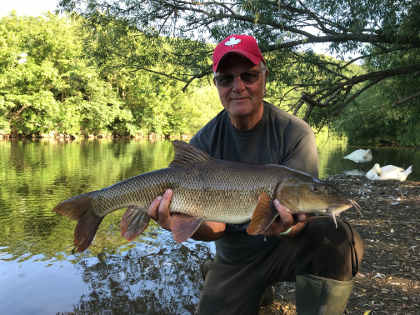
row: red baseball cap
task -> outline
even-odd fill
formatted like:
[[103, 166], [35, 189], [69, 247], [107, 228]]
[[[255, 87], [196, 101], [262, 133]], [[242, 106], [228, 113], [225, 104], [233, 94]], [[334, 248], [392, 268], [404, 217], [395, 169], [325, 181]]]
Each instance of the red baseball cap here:
[[234, 34], [227, 37], [216, 46], [213, 53], [213, 71], [216, 72], [220, 62], [224, 56], [230, 53], [236, 53], [241, 55], [245, 57], [250, 60], [254, 65], [259, 64], [262, 60], [265, 64], [265, 61], [259, 48], [255, 38], [251, 36], [247, 35], [240, 35]]

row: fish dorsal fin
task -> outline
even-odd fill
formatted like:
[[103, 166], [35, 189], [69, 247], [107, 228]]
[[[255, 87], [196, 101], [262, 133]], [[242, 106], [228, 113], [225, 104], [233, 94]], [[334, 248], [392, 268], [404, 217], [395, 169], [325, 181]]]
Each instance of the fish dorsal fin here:
[[172, 142], [174, 147], [175, 153], [174, 160], [170, 163], [170, 167], [186, 167], [190, 166], [195, 163], [208, 161], [212, 158], [205, 152], [196, 148], [192, 145], [182, 141], [176, 140]]

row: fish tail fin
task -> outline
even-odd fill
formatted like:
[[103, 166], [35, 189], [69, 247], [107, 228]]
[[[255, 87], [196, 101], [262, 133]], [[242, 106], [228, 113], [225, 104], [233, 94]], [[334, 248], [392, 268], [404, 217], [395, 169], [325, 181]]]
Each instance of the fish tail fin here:
[[264, 192], [259, 195], [258, 202], [257, 206], [253, 213], [250, 223], [247, 228], [247, 233], [250, 235], [255, 235], [264, 234], [268, 229], [277, 217], [278, 213], [274, 211], [271, 205], [271, 200], [267, 193]]
[[94, 213], [92, 203], [92, 193], [85, 194], [82, 194], [66, 200], [58, 204], [53, 210], [54, 211], [62, 215], [78, 221], [77, 225], [74, 232], [74, 244], [78, 252], [84, 251], [91, 243], [101, 222], [103, 217], [98, 216]]
[[120, 227], [121, 235], [129, 241], [133, 240], [145, 230], [149, 224], [150, 218], [145, 209], [140, 207], [134, 206], [129, 206], [123, 216], [120, 223]]

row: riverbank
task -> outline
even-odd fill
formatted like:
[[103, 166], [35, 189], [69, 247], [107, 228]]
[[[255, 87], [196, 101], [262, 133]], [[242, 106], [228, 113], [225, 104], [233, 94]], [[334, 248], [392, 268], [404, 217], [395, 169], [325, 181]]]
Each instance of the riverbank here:
[[[420, 234], [420, 182], [408, 181], [402, 183], [394, 181], [371, 181], [363, 177], [351, 177], [340, 175], [328, 178], [341, 190], [347, 192], [359, 203], [362, 209], [362, 216], [351, 210], [342, 214], [342, 218], [350, 222], [361, 235], [365, 242], [365, 256], [359, 271], [355, 279], [355, 286], [347, 307], [346, 314], [369, 314], [382, 315], [399, 314], [412, 315], [419, 314], [420, 304]], [[275, 287], [275, 302], [271, 306], [261, 309], [259, 315], [296, 315], [295, 302], [295, 288], [294, 283], [281, 283]]]
[[135, 136], [118, 136], [110, 134], [101, 134], [95, 135], [91, 134], [87, 135], [78, 135], [56, 134], [55, 133], [43, 135], [25, 136], [17, 135], [19, 136], [14, 136], [10, 134], [0, 134], [0, 140], [21, 141], [29, 140], [30, 141], [39, 141], [62, 142], [68, 141], [87, 140], [138, 140], [156, 142], [154, 141], [175, 140], [181, 140], [188, 141], [193, 136], [189, 135], [165, 135], [153, 133], [147, 134], [148, 135], [139, 134]]

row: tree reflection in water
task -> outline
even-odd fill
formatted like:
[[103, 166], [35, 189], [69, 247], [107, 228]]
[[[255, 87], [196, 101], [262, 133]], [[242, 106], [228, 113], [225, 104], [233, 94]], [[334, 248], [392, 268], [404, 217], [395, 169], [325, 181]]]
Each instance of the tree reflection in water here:
[[96, 258], [84, 258], [79, 263], [83, 276], [83, 280], [88, 284], [90, 293], [81, 297], [80, 304], [74, 307], [74, 313], [80, 314], [193, 314], [198, 304], [200, 291], [203, 282], [200, 270], [200, 265], [212, 256], [212, 251], [208, 244], [190, 240], [181, 244], [176, 243], [169, 232], [160, 230], [157, 238], [150, 233], [137, 240], [135, 247], [129, 249], [119, 254], [101, 254]]

